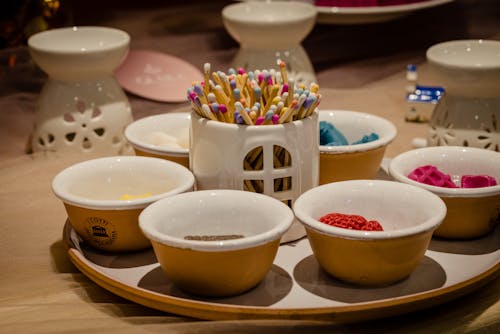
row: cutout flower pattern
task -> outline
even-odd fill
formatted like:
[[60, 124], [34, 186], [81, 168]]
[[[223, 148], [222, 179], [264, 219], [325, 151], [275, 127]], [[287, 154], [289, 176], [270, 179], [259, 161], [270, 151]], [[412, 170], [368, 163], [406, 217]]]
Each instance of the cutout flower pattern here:
[[103, 138], [106, 134], [106, 129], [103, 122], [102, 113], [99, 108], [91, 105], [88, 109], [86, 104], [83, 100], [76, 98], [75, 101], [75, 111], [65, 113], [62, 117], [66, 127], [68, 129], [63, 138], [57, 138], [53, 133], [44, 133], [37, 138], [37, 143], [46, 150], [54, 150], [56, 140], [64, 140], [68, 143], [81, 143], [83, 150], [91, 150], [96, 140]]
[[457, 129], [450, 116], [447, 108], [441, 113], [435, 113], [439, 115], [432, 118], [430, 125], [428, 138], [431, 146], [450, 146], [454, 145], [459, 146], [472, 146], [500, 152], [500, 136], [498, 132], [498, 121], [495, 114], [493, 111], [487, 120], [492, 120], [485, 123], [481, 123], [479, 130], [471, 136], [466, 137], [460, 135], [461, 129]]
[[89, 109], [84, 101], [76, 98], [75, 105], [76, 112], [69, 112], [63, 115], [63, 120], [70, 126], [69, 130], [65, 135], [65, 139], [69, 142], [81, 142], [82, 147], [85, 149], [91, 149], [94, 141], [98, 138], [102, 137], [107, 133], [102, 122], [102, 113], [99, 108], [91, 105]]

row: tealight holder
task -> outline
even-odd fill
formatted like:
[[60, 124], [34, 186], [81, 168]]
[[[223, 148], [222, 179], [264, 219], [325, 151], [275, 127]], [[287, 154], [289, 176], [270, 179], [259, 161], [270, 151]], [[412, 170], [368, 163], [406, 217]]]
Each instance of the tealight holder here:
[[437, 44], [429, 48], [426, 55], [431, 69], [439, 82], [445, 89], [444, 95], [439, 101], [432, 115], [429, 125], [427, 140], [428, 146], [467, 146], [487, 149], [500, 152], [500, 129], [498, 125], [500, 118], [500, 41], [486, 40], [457, 40]]
[[[306, 118], [282, 124], [264, 125], [244, 125], [221, 122], [201, 117], [194, 110], [191, 114], [190, 143], [190, 169], [196, 177], [196, 190], [219, 189], [243, 190], [266, 194], [279, 200], [291, 207], [297, 198], [305, 191], [317, 186], [319, 181], [319, 151], [318, 116], [316, 111]], [[292, 241], [305, 236], [305, 230], [296, 220], [290, 229], [282, 238], [282, 242]]]
[[45, 151], [69, 151], [114, 154], [124, 153], [126, 142], [123, 136], [123, 130], [132, 120], [131, 108], [126, 95], [113, 77], [112, 72], [123, 60], [128, 52], [130, 37], [126, 32], [117, 29], [102, 27], [70, 27], [50, 30], [38, 33], [30, 37], [28, 41], [30, 53], [33, 59], [48, 76], [48, 80], [43, 87], [38, 99], [31, 145], [34, 152]]
[[237, 68], [241, 67], [247, 69], [278, 69], [277, 65], [280, 59], [286, 63], [289, 77], [297, 83], [308, 85], [313, 82], [317, 82], [313, 67], [309, 58], [301, 43], [314, 27], [317, 13], [315, 7], [309, 3], [289, 1], [249, 1], [226, 6], [222, 12], [223, 22], [227, 32], [241, 45], [232, 63], [233, 67]]

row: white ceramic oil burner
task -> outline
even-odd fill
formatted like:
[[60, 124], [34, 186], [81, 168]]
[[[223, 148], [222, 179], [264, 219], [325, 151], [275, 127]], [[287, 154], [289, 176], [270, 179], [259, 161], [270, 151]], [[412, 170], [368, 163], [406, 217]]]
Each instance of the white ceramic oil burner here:
[[32, 148], [34, 152], [45, 151], [62, 151], [95, 152], [109, 154], [119, 154], [123, 152], [126, 142], [123, 136], [123, 130], [132, 120], [131, 108], [126, 95], [113, 77], [112, 72], [123, 60], [128, 52], [130, 37], [126, 32], [116, 29], [104, 27], [70, 27], [50, 30], [38, 33], [29, 38], [28, 44], [32, 58], [49, 77], [40, 94], [35, 117], [34, 131], [32, 135]]
[[500, 41], [484, 40], [458, 40], [441, 43], [430, 47], [427, 51], [427, 60], [440, 85], [444, 86], [445, 93], [434, 110], [429, 126], [427, 141], [428, 146], [468, 146], [500, 151]]
[[303, 83], [308, 86], [312, 82], [317, 82], [311, 62], [300, 42], [308, 35], [314, 26], [317, 13], [315, 7], [309, 3], [288, 1], [251, 1], [228, 5], [223, 9], [222, 15], [225, 28], [234, 39], [240, 43], [240, 48], [233, 61], [232, 66], [236, 69], [243, 66], [246, 70], [267, 69], [279, 69], [278, 60], [286, 62], [289, 77], [298, 84]]

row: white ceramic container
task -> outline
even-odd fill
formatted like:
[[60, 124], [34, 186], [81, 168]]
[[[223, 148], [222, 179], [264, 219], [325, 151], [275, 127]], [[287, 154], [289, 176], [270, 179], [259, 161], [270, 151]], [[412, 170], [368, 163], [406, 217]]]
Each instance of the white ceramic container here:
[[302, 82], [308, 84], [316, 81], [313, 67], [307, 54], [300, 43], [310, 32], [314, 26], [316, 17], [316, 9], [310, 3], [287, 1], [250, 1], [227, 5], [222, 12], [223, 23], [226, 29], [235, 40], [240, 43], [240, 49], [232, 62], [235, 68], [242, 67], [248, 70], [279, 68], [277, 64], [278, 58], [286, 63], [289, 76], [294, 79], [296, 83]]
[[430, 120], [427, 140], [428, 146], [468, 146], [482, 148], [500, 152], [500, 130], [497, 123], [500, 118], [500, 41], [486, 40], [457, 40], [437, 44], [429, 48], [426, 55], [431, 69], [436, 76], [437, 82], [445, 88], [445, 94], [440, 100]]
[[124, 152], [126, 142], [122, 134], [124, 127], [132, 121], [131, 109], [127, 97], [112, 75], [113, 71], [123, 60], [128, 52], [130, 39], [127, 33], [118, 29], [103, 27], [71, 27], [44, 31], [31, 36], [28, 41], [29, 50], [33, 59], [49, 77], [40, 94], [36, 111], [32, 147], [33, 151], [59, 151], [96, 152], [110, 154], [120, 154]]
[[[319, 172], [318, 117], [317, 112], [304, 119], [282, 124], [258, 126], [230, 124], [201, 118], [197, 113], [191, 112], [190, 144], [190, 167], [196, 178], [196, 185], [198, 190], [214, 189], [224, 189], [247, 190], [266, 194], [286, 203], [291, 206], [301, 193], [318, 185]], [[254, 150], [261, 150], [259, 157], [261, 163], [260, 168], [250, 169], [245, 167], [245, 163]], [[287, 241], [299, 238], [305, 234], [300, 224], [296, 223], [284, 237]], [[276, 150], [287, 152], [289, 160], [284, 166], [275, 164]], [[278, 184], [283, 185], [287, 187], [279, 187]]]

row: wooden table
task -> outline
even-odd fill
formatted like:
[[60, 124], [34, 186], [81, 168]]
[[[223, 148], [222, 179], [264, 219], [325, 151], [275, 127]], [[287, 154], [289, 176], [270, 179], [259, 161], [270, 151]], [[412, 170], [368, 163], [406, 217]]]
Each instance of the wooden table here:
[[[25, 149], [33, 122], [34, 105], [44, 77], [30, 62], [25, 48], [1, 50], [2, 69], [0, 87], [0, 223], [1, 230], [0, 245], [0, 333], [82, 333], [95, 332], [144, 333], [218, 333], [223, 332], [258, 333], [367, 333], [492, 333], [500, 330], [500, 282], [498, 278], [486, 281], [473, 292], [449, 302], [425, 309], [393, 317], [352, 324], [342, 324], [284, 320], [202, 321], [165, 313], [127, 301], [98, 286], [77, 270], [69, 260], [62, 242], [62, 233], [66, 215], [62, 205], [51, 192], [50, 185], [53, 177], [62, 169], [78, 161], [89, 159], [92, 155], [49, 153], [26, 154]], [[416, 50], [396, 49], [392, 54], [352, 57], [355, 61], [329, 58], [315, 46], [315, 41], [328, 39], [330, 27], [316, 27], [314, 36], [304, 42], [310, 48], [323, 95], [322, 109], [346, 109], [370, 112], [390, 119], [398, 127], [398, 137], [388, 148], [386, 156], [390, 157], [412, 148], [411, 141], [414, 137], [424, 137], [427, 129], [425, 124], [408, 123], [404, 121], [405, 102], [404, 97], [404, 65], [409, 62], [418, 62], [421, 81], [433, 80], [425, 65], [425, 46], [423, 41]], [[225, 68], [237, 48], [218, 23], [206, 32], [190, 31], [184, 35], [164, 36], [159, 37], [161, 44], [155, 44], [155, 29], [144, 31], [142, 25], [159, 21], [145, 21], [145, 13], [139, 11], [128, 21], [104, 21], [118, 27], [136, 29], [132, 46], [146, 47], [176, 54], [186, 54], [185, 58], [200, 67], [206, 56], [216, 67]], [[185, 108], [185, 104], [160, 104], [129, 95], [135, 119], [148, 115]], [[376, 25], [372, 28], [390, 32], [394, 27], [412, 24], [424, 14], [398, 21], [400, 22]], [[470, 15], [478, 19], [479, 2], [461, 1], [449, 10], [460, 12], [461, 7], [471, 9]], [[18, 64], [13, 68], [7, 68], [2, 61], [12, 54], [17, 54]], [[491, 22], [484, 18], [486, 38], [493, 36]], [[193, 54], [192, 41], [203, 42], [197, 45], [207, 53]], [[477, 36], [479, 27], [461, 33], [463, 37]], [[338, 28], [345, 33], [356, 33], [360, 28], [344, 28]], [[172, 8], [164, 8], [156, 16], [171, 12]], [[493, 7], [487, 7], [483, 15], [490, 17], [488, 12]], [[447, 15], [441, 13], [441, 20]]]

